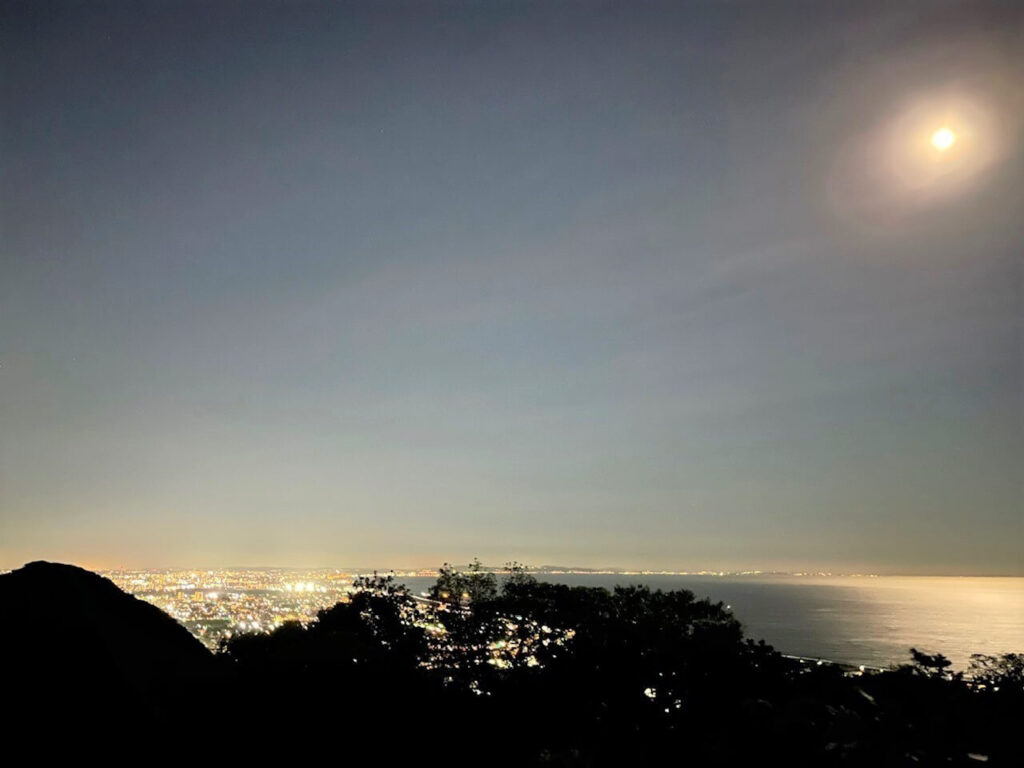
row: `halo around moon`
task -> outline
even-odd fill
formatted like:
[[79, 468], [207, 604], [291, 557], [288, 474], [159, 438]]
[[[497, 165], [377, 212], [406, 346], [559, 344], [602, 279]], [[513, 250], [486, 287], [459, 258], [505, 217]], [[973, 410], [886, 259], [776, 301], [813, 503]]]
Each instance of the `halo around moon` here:
[[834, 212], [863, 226], [887, 228], [915, 214], [964, 196], [976, 187], [1006, 152], [1007, 130], [991, 94], [947, 91], [913, 95], [891, 114], [850, 137], [837, 149], [828, 180], [830, 202]]

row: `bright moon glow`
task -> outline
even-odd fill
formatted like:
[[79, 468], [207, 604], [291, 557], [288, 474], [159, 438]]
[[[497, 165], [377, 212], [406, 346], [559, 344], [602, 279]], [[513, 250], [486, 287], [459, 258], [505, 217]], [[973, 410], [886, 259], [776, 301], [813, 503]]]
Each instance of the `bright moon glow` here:
[[934, 147], [940, 151], [944, 151], [950, 148], [954, 143], [956, 139], [955, 135], [949, 128], [943, 128], [938, 130], [932, 135], [931, 142]]
[[969, 95], [947, 90], [917, 95], [902, 108], [863, 131], [853, 134], [838, 147], [835, 164], [829, 178], [830, 203], [844, 215], [873, 228], [894, 225], [906, 217], [935, 205], [948, 203], [969, 192], [986, 179], [987, 173], [1012, 146], [1007, 128], [993, 106], [999, 102], [998, 93]]

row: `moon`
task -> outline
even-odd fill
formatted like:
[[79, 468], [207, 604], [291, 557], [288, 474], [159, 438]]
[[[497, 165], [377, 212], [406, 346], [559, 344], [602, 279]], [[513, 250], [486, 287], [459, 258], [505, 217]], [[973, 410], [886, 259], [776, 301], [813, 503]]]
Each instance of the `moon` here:
[[956, 140], [956, 136], [951, 129], [945, 127], [939, 129], [934, 132], [931, 138], [931, 142], [934, 148], [941, 152], [944, 152], [952, 147]]

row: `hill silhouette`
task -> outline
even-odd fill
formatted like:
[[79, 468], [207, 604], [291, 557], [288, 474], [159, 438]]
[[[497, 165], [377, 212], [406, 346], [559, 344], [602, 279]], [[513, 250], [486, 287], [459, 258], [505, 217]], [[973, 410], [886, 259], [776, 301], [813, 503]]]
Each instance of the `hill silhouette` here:
[[44, 722], [87, 728], [114, 723], [139, 731], [168, 717], [181, 703], [189, 688], [207, 685], [216, 675], [216, 661], [212, 654], [180, 624], [156, 607], [127, 594], [105, 578], [75, 566], [37, 560], [0, 577], [0, 599], [5, 626], [0, 635], [0, 676], [4, 677], [3, 700], [7, 723], [28, 728]]

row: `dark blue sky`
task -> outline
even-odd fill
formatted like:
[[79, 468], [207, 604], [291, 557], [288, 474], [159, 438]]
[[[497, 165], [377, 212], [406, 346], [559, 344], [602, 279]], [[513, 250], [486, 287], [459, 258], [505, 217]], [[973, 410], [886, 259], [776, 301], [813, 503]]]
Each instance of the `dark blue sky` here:
[[[0, 567], [44, 557], [96, 566], [257, 564], [414, 566], [471, 559], [670, 568], [766, 568], [1024, 574], [1024, 326], [1022, 322], [1024, 9], [1013, 3], [169, 3], [4, 3], [0, 224]], [[958, 143], [940, 155], [928, 139], [941, 126], [955, 130]]]

